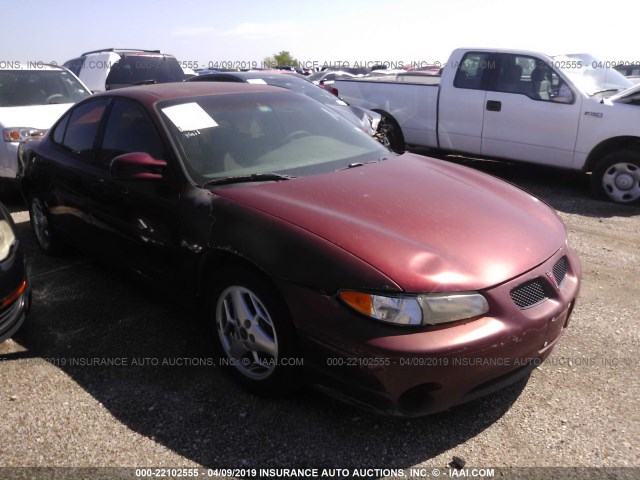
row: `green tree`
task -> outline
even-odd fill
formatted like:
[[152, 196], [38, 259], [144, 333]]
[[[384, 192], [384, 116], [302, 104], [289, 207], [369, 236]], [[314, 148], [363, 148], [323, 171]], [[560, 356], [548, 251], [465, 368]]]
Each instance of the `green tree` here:
[[271, 67], [273, 68], [281, 66], [299, 66], [299, 61], [292, 56], [289, 51], [280, 51], [278, 54], [274, 54], [271, 56], [263, 58], [263, 62], [266, 67]]

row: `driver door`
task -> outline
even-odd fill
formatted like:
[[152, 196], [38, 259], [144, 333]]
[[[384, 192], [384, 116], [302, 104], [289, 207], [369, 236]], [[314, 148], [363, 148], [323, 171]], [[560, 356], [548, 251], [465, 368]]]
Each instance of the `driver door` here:
[[[93, 215], [101, 227], [101, 234], [95, 241], [101, 251], [107, 256], [116, 255], [133, 269], [147, 277], [167, 279], [173, 279], [179, 250], [178, 189], [172, 169], [173, 160], [168, 147], [162, 140], [158, 130], [143, 107], [132, 100], [116, 99], [107, 118], [97, 158], [102, 174], [91, 187]], [[110, 164], [116, 156], [134, 152], [146, 152], [155, 159], [168, 161], [162, 180], [114, 179], [110, 173]]]
[[572, 164], [580, 116], [581, 102], [580, 96], [573, 92], [557, 73], [542, 60], [531, 56], [517, 54], [502, 54], [499, 58], [498, 70], [495, 82], [486, 94], [482, 135], [482, 154], [491, 157], [507, 158], [529, 162], [569, 168]]

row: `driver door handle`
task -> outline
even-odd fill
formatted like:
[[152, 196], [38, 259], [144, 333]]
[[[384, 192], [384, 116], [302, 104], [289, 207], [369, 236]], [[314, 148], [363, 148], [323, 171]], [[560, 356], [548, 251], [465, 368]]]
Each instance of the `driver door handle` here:
[[491, 111], [500, 112], [501, 110], [501, 103], [500, 101], [488, 100], [486, 103], [486, 109], [487, 111]]

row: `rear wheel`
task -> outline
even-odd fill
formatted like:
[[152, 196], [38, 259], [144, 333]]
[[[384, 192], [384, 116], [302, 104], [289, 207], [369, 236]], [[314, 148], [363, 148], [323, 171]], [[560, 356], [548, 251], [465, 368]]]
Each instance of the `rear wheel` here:
[[618, 203], [629, 204], [639, 203], [640, 199], [640, 153], [629, 150], [625, 150], [612, 153], [603, 158], [592, 173], [592, 190], [595, 195]]
[[254, 393], [269, 396], [279, 396], [290, 392], [298, 386], [302, 367], [294, 328], [285, 304], [275, 287], [259, 273], [245, 267], [225, 268], [219, 275], [220, 279], [212, 285], [209, 300], [209, 318], [213, 320], [214, 334], [218, 349], [221, 354], [221, 364], [225, 366], [235, 380], [245, 388]]

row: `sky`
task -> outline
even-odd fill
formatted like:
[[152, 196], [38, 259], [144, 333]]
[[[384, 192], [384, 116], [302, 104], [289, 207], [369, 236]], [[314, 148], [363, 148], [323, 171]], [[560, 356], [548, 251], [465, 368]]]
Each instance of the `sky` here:
[[590, 53], [607, 62], [640, 61], [637, 20], [640, 7], [638, 0], [612, 0], [608, 2], [566, 1], [541, 2], [505, 0], [340, 0], [234, 0], [115, 0], [90, 2], [73, 0], [36, 0], [12, 2], [0, 0], [0, 62], [22, 61], [63, 62], [88, 51], [107, 47], [157, 49], [174, 55], [181, 61], [202, 68], [227, 65], [260, 64], [265, 57], [285, 50], [309, 66], [331, 63], [352, 66], [356, 64], [385, 62], [390, 65], [445, 63], [451, 51], [459, 47], [525, 49], [551, 54], [574, 53]]

